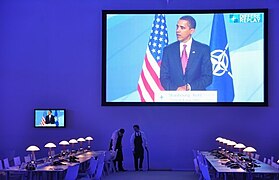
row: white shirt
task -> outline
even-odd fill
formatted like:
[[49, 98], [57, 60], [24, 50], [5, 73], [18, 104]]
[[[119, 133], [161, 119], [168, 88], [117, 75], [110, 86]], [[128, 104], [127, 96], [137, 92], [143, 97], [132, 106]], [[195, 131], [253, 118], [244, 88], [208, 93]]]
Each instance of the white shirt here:
[[182, 43], [181, 41], [180, 44], [180, 57], [182, 57], [182, 52], [184, 48], [184, 45], [186, 44], [186, 51], [188, 59], [189, 59], [190, 53], [192, 42], [192, 38], [190, 38], [186, 43]]
[[112, 141], [112, 150], [115, 150], [116, 147], [117, 139], [119, 135], [118, 133], [120, 129], [116, 130], [113, 132], [111, 137]]

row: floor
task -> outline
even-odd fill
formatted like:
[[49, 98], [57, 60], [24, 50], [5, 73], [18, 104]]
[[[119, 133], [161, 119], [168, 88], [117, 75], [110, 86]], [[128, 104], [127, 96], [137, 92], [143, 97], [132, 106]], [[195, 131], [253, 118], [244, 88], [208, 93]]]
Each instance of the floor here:
[[102, 177], [102, 180], [198, 180], [199, 178], [199, 176], [194, 173], [196, 172], [190, 171], [142, 171], [138, 172], [132, 171], [128, 171], [124, 172], [119, 172], [108, 175]]

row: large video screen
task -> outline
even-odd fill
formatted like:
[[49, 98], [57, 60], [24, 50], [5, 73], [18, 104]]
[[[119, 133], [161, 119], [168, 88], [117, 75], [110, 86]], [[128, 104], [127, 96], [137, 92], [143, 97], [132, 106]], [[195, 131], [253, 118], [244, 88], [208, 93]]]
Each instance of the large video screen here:
[[135, 10], [131, 11], [125, 10], [103, 10], [102, 15], [103, 50], [102, 59], [102, 105], [228, 105], [251, 106], [267, 106], [267, 32], [268, 9], [238, 9], [236, 10], [207, 10], [197, 11], [181, 10], [177, 11], [171, 10], [153, 11]]
[[34, 109], [34, 119], [35, 127], [44, 128], [64, 128], [66, 124], [65, 120], [66, 120], [65, 116], [66, 112], [65, 109]]

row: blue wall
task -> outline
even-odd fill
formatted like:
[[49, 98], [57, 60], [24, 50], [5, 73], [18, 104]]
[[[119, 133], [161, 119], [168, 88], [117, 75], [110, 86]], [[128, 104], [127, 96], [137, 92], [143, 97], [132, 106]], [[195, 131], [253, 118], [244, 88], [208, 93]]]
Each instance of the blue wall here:
[[[129, 145], [129, 139], [132, 132], [132, 125], [137, 122], [146, 133], [149, 141], [150, 157], [150, 164], [152, 169], [193, 169], [192, 158], [192, 149], [209, 150], [216, 147], [215, 138], [219, 136], [226, 137], [256, 148], [261, 155], [268, 157], [272, 155], [279, 159], [279, 143], [278, 119], [279, 97], [278, 89], [279, 80], [277, 72], [279, 65], [277, 53], [279, 39], [278, 35], [279, 4], [278, 0], [232, 1], [214, 0], [187, 1], [177, 0], [159, 0], [155, 1], [145, 0], [134, 2], [130, 0], [106, 0], [102, 1], [90, 0], [45, 1], [39, 0], [28, 1], [2, 0], [0, 4], [0, 119], [0, 159], [7, 157], [13, 149], [16, 155], [26, 155], [25, 149], [30, 145], [38, 145], [41, 149], [37, 156], [43, 156], [48, 151], [43, 147], [45, 143], [51, 141], [57, 144], [61, 141], [90, 135], [94, 137], [93, 148], [96, 150], [107, 149], [111, 132], [117, 128], [124, 127], [126, 131], [123, 141], [124, 145], [125, 167], [129, 169], [133, 168], [132, 161], [132, 155]], [[268, 51], [269, 59], [269, 92], [269, 107], [101, 107], [101, 100], [101, 33], [101, 10], [106, 9], [232, 9], [233, 7], [242, 8], [269, 8], [269, 47]], [[33, 108], [50, 108], [67, 108], [67, 129], [34, 129]]]

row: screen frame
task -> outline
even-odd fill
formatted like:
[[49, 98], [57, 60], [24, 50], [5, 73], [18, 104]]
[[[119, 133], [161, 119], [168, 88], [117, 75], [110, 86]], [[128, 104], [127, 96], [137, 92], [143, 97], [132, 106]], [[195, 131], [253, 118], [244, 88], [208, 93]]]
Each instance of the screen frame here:
[[[66, 128], [66, 109], [64, 108], [36, 108], [33, 110], [34, 114], [34, 120], [33, 118], [34, 122], [34, 128], [55, 128], [53, 129], [60, 128]], [[52, 111], [59, 110], [63, 110], [64, 112], [64, 126], [60, 126], [56, 127], [55, 125], [55, 127], [47, 126], [36, 126], [36, 112], [38, 110], [45, 111], [52, 110]]]
[[[257, 106], [261, 107], [264, 106], [268, 106], [268, 8], [261, 8], [259, 9], [226, 9], [204, 10], [102, 10], [102, 82], [101, 93], [102, 91], [101, 100], [101, 106], [253, 106]], [[109, 102], [106, 100], [107, 82], [107, 76], [106, 78], [107, 70], [106, 68], [107, 64], [107, 55], [106, 57], [107, 49], [107, 15], [110, 14], [207, 14], [210, 13], [264, 13], [264, 21], [263, 26], [264, 30], [263, 35], [263, 66], [264, 64], [263, 71], [263, 85], [264, 83], [263, 92], [264, 90], [263, 98], [263, 102]]]

